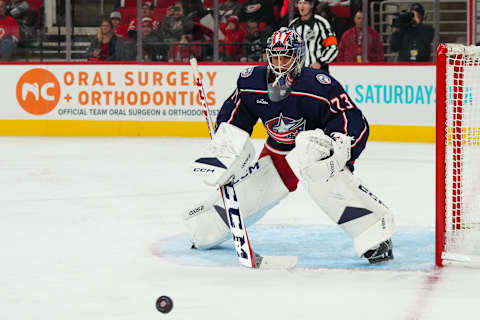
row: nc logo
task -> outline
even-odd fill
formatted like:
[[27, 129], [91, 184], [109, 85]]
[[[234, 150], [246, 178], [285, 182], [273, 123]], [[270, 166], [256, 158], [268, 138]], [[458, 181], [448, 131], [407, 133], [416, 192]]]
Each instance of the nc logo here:
[[24, 83], [22, 87], [22, 100], [26, 100], [27, 95], [31, 93], [33, 94], [36, 101], [39, 101], [40, 96], [43, 100], [50, 101], [54, 101], [56, 96], [48, 94], [48, 90], [51, 88], [55, 88], [55, 84], [51, 82], [40, 85], [37, 83]]
[[17, 100], [20, 106], [27, 112], [34, 115], [43, 115], [48, 113], [54, 109], [57, 105], [61, 94], [60, 89], [60, 85], [55, 75], [46, 69], [36, 68], [37, 69], [32, 69], [24, 73], [17, 82], [16, 91]]

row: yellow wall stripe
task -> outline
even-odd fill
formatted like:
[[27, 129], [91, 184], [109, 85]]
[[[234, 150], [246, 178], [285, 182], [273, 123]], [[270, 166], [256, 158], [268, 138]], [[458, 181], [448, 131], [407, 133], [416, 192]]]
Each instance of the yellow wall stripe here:
[[[85, 120], [0, 120], [0, 135], [5, 136], [99, 136], [103, 137], [108, 136], [132, 136], [155, 137], [167, 136], [174, 137], [208, 137], [208, 131], [205, 122], [137, 121], [107, 121]], [[371, 125], [370, 136], [369, 141], [412, 142], [435, 142], [435, 127], [431, 126], [406, 126], [384, 125]], [[257, 123], [252, 134], [252, 138], [266, 138], [266, 132], [261, 123]]]
[[434, 143], [436, 134], [434, 126], [413, 126], [391, 125], [370, 125], [370, 134], [369, 141], [403, 142], [411, 142]]

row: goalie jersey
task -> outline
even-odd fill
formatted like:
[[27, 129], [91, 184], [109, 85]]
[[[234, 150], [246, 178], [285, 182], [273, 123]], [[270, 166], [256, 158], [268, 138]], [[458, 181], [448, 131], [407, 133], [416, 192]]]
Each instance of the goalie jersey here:
[[225, 101], [217, 117], [217, 127], [223, 122], [228, 122], [246, 131], [251, 134], [256, 123], [260, 118], [269, 136], [264, 146], [273, 153], [284, 155], [294, 148], [296, 136], [302, 131], [320, 128], [328, 135], [334, 132], [340, 132], [352, 137], [351, 158], [346, 165], [353, 171], [353, 164], [365, 147], [369, 132], [369, 126], [361, 111], [355, 105], [338, 81], [321, 70], [305, 67], [292, 85], [288, 96], [281, 101], [275, 102], [269, 99], [267, 80], [267, 66], [249, 67], [240, 73], [237, 83], [237, 87], [233, 94]]

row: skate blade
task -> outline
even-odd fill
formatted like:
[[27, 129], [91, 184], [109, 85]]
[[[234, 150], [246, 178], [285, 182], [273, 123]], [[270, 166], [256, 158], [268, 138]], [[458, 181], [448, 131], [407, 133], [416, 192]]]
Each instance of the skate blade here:
[[368, 259], [370, 264], [375, 264], [388, 261], [394, 259], [392, 250], [389, 250], [388, 254], [385, 256], [372, 259]]

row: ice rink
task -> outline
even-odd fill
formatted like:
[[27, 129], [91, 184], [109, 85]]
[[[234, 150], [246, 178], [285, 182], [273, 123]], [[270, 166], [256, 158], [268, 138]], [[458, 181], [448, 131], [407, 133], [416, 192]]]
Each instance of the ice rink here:
[[[299, 255], [299, 266], [293, 270], [252, 270], [237, 265], [234, 250], [228, 242], [219, 250], [203, 253], [188, 249], [188, 240], [180, 216], [182, 209], [208, 195], [208, 190], [190, 174], [189, 166], [208, 139], [154, 138], [51, 138], [1, 137], [0, 142], [1, 156], [0, 319], [5, 320], [68, 320], [229, 319], [383, 319], [478, 319], [480, 296], [480, 271], [452, 267], [436, 270], [433, 266], [435, 187], [435, 145], [370, 142], [356, 164], [356, 174], [362, 178], [369, 188], [394, 210], [399, 228], [398, 239], [394, 238], [395, 261], [382, 267], [370, 266], [354, 256], [350, 245], [323, 213], [319, 211], [301, 188], [268, 213], [252, 230], [252, 246], [260, 252], [293, 252]], [[167, 295], [174, 300], [173, 310], [167, 314], [158, 313], [154, 303], [160, 295]], [[262, 141], [255, 140], [256, 148], [261, 149]], [[275, 236], [282, 245], [275, 248]]]

